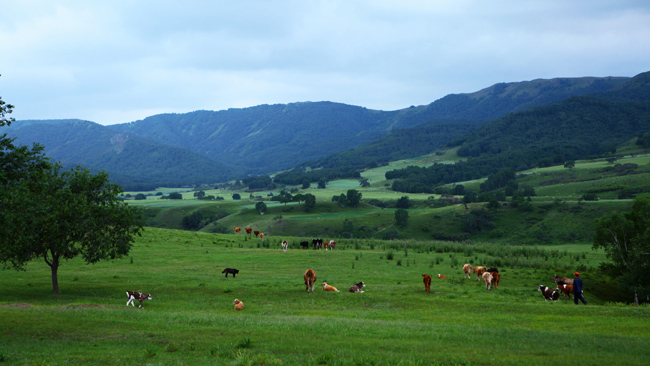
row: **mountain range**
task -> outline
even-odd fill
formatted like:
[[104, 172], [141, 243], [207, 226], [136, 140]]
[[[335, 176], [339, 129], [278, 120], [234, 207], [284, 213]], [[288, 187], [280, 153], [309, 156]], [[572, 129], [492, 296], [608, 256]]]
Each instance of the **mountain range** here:
[[269, 174], [307, 164], [323, 167], [338, 159], [366, 161], [373, 159], [383, 161], [426, 154], [452, 141], [458, 141], [502, 120], [542, 106], [550, 108], [571, 97], [587, 95], [614, 103], [648, 100], [648, 73], [633, 77], [592, 77], [547, 79], [497, 84], [473, 93], [448, 95], [427, 105], [411, 107], [394, 111], [382, 111], [331, 102], [310, 102], [256, 106], [248, 108], [155, 115], [139, 121], [107, 126], [80, 120], [27, 120], [15, 122], [5, 130], [21, 144], [30, 145], [35, 142], [43, 144], [47, 155], [67, 165], [81, 164], [90, 168], [107, 170], [114, 181], [130, 189], [148, 185], [163, 186], [221, 182], [249, 175]]

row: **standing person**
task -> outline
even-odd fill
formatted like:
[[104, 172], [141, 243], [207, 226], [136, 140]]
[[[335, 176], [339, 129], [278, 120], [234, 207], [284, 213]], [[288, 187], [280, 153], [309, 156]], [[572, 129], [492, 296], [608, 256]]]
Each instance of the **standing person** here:
[[586, 305], [588, 304], [587, 303], [583, 296], [583, 285], [582, 280], [579, 276], [579, 272], [574, 273], [575, 277], [573, 283], [573, 287], [574, 301], [577, 306], [578, 304], [578, 299], [579, 299]]

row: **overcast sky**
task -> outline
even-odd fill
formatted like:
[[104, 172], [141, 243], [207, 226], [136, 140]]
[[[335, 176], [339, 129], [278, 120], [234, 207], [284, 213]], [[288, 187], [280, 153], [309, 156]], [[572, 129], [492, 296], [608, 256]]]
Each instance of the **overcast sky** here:
[[50, 119], [79, 118], [103, 124], [130, 122], [161, 113], [250, 107], [255, 105], [309, 101], [331, 101], [383, 110], [394, 110], [432, 102], [448, 94], [473, 92], [497, 83], [559, 77], [604, 76], [632, 76], [650, 70], [650, 1], [604, 0], [461, 0], [439, 1], [326, 0], [148, 1], [107, 1], [2, 0], [0, 23], [0, 98], [14, 106], [14, 119]]

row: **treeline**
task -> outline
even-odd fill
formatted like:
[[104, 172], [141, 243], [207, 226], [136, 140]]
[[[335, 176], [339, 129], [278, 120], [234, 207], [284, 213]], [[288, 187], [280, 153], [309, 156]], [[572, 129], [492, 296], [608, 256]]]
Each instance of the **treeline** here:
[[275, 183], [289, 185], [303, 185], [310, 183], [318, 182], [323, 180], [328, 181], [338, 179], [361, 179], [360, 171], [352, 168], [343, 167], [339, 169], [332, 168], [311, 170], [307, 171], [299, 168], [294, 169], [290, 171], [277, 174], [273, 179]]
[[412, 193], [431, 193], [437, 185], [469, 180], [487, 176], [505, 168], [518, 171], [565, 161], [582, 159], [614, 153], [618, 145], [650, 129], [650, 103], [619, 103], [591, 97], [573, 97], [557, 104], [536, 108], [504, 117], [485, 126], [473, 133], [450, 143], [448, 146], [459, 146], [458, 154], [469, 159], [452, 165], [436, 164], [426, 168], [409, 167], [387, 172], [386, 179], [397, 179], [393, 184], [393, 190]]

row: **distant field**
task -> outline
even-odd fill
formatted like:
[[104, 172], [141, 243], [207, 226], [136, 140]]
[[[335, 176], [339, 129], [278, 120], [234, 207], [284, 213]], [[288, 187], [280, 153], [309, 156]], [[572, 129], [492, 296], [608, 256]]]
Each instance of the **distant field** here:
[[[118, 364], [207, 365], [555, 365], [564, 363], [646, 365], [650, 355], [650, 308], [625, 306], [604, 301], [602, 292], [615, 290], [614, 285], [591, 268], [597, 261], [586, 259], [589, 270], [583, 272], [589, 306], [575, 306], [571, 301], [545, 302], [536, 287], [540, 284], [551, 286], [554, 273], [569, 275], [562, 252], [581, 253], [578, 246], [550, 247], [512, 265], [500, 264], [501, 287], [487, 292], [483, 283], [463, 278], [460, 267], [466, 262], [489, 265], [502, 256], [485, 256], [479, 243], [471, 246], [438, 242], [399, 242], [340, 240], [337, 251], [296, 250], [298, 238], [289, 238], [290, 250], [283, 254], [276, 239], [266, 249], [259, 240], [245, 240], [244, 235], [221, 235], [149, 228], [139, 238], [129, 258], [87, 266], [77, 259], [65, 262], [60, 269], [61, 296], [52, 296], [48, 267], [40, 261], [31, 262], [26, 272], [0, 271], [0, 356], [7, 365]], [[317, 287], [324, 281], [338, 288], [341, 293], [306, 292], [301, 274], [309, 267], [317, 270]], [[143, 311], [126, 305], [126, 289], [152, 293], [153, 300], [145, 302]], [[433, 279], [432, 294], [425, 294], [421, 274], [447, 274], [448, 280]], [[359, 280], [366, 283], [365, 293], [349, 293], [348, 288]], [[236, 278], [225, 278], [221, 272], [226, 266], [240, 269]], [[232, 310], [235, 297], [246, 303], [242, 312]], [[536, 257], [548, 256], [548, 267]], [[572, 352], [579, 343], [581, 352]]]

